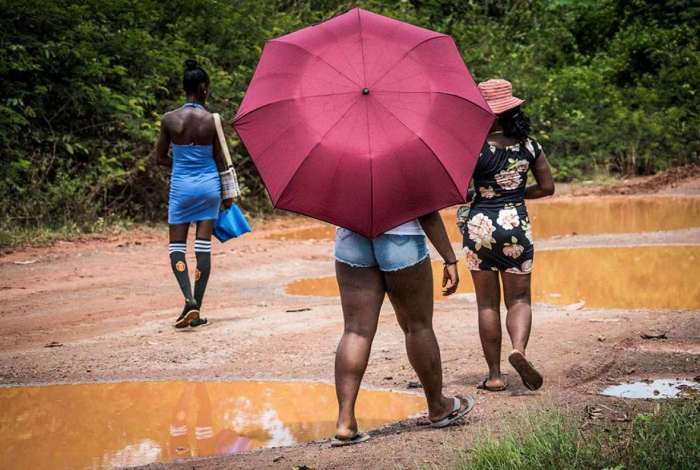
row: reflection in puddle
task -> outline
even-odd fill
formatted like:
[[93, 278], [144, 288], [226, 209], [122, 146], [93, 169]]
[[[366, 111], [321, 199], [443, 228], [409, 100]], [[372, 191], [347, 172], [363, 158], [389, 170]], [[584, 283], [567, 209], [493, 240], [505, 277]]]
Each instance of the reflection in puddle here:
[[[528, 201], [527, 206], [533, 229], [533, 234], [536, 239], [542, 239], [573, 234], [584, 235], [611, 233], [633, 233], [680, 229], [700, 226], [700, 198], [695, 197], [623, 196], [609, 196], [605, 197], [565, 198], [540, 201]], [[316, 224], [308, 227], [283, 231], [271, 234], [266, 238], [281, 240], [332, 240], [335, 235], [335, 228], [329, 225]], [[456, 208], [452, 208], [441, 211], [450, 239], [454, 242], [462, 242], [462, 237], [455, 223]]]
[[677, 398], [694, 393], [700, 393], [700, 383], [685, 380], [669, 379], [658, 379], [651, 381], [643, 381], [632, 383], [628, 383], [610, 386], [605, 389], [600, 393], [603, 395], [623, 398], [642, 399], [654, 399]]
[[[700, 309], [700, 246], [686, 246], [654, 246], [536, 251], [533, 278], [533, 301], [562, 305], [568, 305], [584, 301], [586, 307], [676, 309]], [[339, 296], [335, 277], [329, 277], [298, 280], [287, 285], [286, 293], [294, 295]], [[461, 283], [457, 292], [474, 292], [472, 281], [462, 261], [459, 266]], [[433, 261], [434, 285], [434, 299], [443, 299], [438, 282], [442, 275], [442, 263]]]
[[[36, 469], [47, 468], [109, 468], [138, 465], [197, 456], [232, 454], [260, 447], [283, 446], [332, 436], [337, 412], [335, 393], [332, 385], [295, 382], [175, 382], [137, 382], [0, 388], [0, 437], [4, 443], [0, 450], [0, 468]], [[362, 390], [358, 399], [357, 412], [361, 429], [369, 429], [414, 415], [425, 408], [425, 398], [410, 394]]]

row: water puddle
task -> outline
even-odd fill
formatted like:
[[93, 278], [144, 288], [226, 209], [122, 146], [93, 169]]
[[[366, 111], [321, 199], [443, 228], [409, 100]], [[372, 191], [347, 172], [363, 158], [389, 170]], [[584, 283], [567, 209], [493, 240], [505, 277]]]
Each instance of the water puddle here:
[[[534, 237], [539, 240], [560, 236], [617, 233], [634, 233], [673, 230], [695, 227], [700, 227], [700, 197], [633, 196], [606, 196], [601, 197], [569, 198], [527, 202]], [[333, 226], [322, 224], [315, 224], [310, 226], [273, 233], [265, 238], [280, 240], [333, 240], [336, 232]], [[441, 211], [450, 239], [454, 242], [462, 242], [462, 236], [455, 224], [456, 207]]]
[[[653, 246], [575, 249], [536, 251], [535, 258], [532, 290], [533, 301], [559, 305], [611, 308], [700, 309], [700, 245], [682, 246]], [[335, 296], [340, 295], [334, 276], [320, 278], [302, 279], [286, 285], [286, 293], [293, 295]], [[459, 264], [461, 282], [457, 292], [464, 293], [474, 292], [473, 284], [464, 263]], [[433, 262], [435, 300], [443, 300], [437, 280], [441, 279], [442, 263]]]
[[607, 387], [600, 393], [603, 395], [621, 398], [642, 399], [656, 399], [679, 398], [693, 394], [700, 393], [700, 383], [685, 380], [673, 379], [658, 379], [654, 380], [642, 381], [631, 383], [626, 383]]
[[[135, 382], [0, 388], [0, 434], [3, 444], [0, 448], [0, 468], [43, 469], [111, 468], [146, 464], [190, 457], [231, 454], [262, 447], [285, 446], [332, 436], [337, 412], [335, 393], [332, 385], [296, 382], [174, 382]], [[356, 408], [361, 429], [369, 429], [414, 415], [425, 409], [424, 397], [403, 393], [361, 390]]]

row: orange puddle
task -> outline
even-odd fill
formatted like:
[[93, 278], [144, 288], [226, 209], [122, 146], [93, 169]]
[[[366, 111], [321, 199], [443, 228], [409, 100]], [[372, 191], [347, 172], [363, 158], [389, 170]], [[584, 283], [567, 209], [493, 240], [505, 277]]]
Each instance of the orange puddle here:
[[[577, 234], [632, 233], [681, 229], [700, 226], [700, 198], [692, 197], [607, 196], [601, 197], [569, 198], [527, 202], [528, 210], [532, 224], [534, 237], [540, 239]], [[284, 240], [332, 240], [335, 235], [335, 228], [329, 225], [315, 224], [307, 227], [277, 232], [265, 237], [269, 239]], [[441, 211], [450, 239], [455, 242], [462, 242], [462, 237], [455, 223], [456, 207]]]
[[[654, 246], [536, 251], [533, 276], [533, 301], [564, 305], [585, 301], [585, 307], [675, 309], [696, 309], [700, 307], [700, 246]], [[293, 295], [339, 296], [335, 276], [298, 280], [287, 285], [286, 292]], [[459, 264], [461, 282], [458, 291], [463, 293], [474, 292], [473, 283], [463, 264]], [[433, 261], [434, 285], [434, 299], [443, 300], [438, 283], [442, 275], [442, 263]]]
[[[174, 382], [137, 382], [0, 388], [0, 436], [4, 444], [0, 447], [0, 468], [47, 469], [111, 468], [146, 464], [190, 457], [231, 454], [261, 447], [284, 446], [333, 436], [337, 410], [334, 388], [330, 385], [296, 382]], [[409, 394], [362, 390], [359, 395], [357, 413], [361, 429], [368, 429], [411, 416], [425, 409], [425, 398]]]

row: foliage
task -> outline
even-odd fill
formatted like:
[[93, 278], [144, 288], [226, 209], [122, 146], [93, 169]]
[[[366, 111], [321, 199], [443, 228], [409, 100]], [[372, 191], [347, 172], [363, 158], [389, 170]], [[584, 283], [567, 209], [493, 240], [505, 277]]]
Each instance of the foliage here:
[[[3, 156], [0, 171], [0, 224], [22, 227], [74, 226], [87, 231], [100, 219], [108, 225], [115, 219], [164, 221], [168, 176], [149, 159], [162, 113], [181, 104], [180, 77], [184, 58], [198, 58], [213, 77], [211, 107], [231, 119], [255, 68], [265, 40], [324, 19], [357, 5], [454, 36], [476, 80], [505, 76], [514, 83], [516, 93], [526, 98], [534, 127], [560, 179], [582, 178], [593, 173], [648, 174], [670, 166], [697, 162], [700, 143], [699, 99], [700, 79], [699, 31], [700, 7], [691, 1], [595, 0], [402, 0], [339, 1], [335, 0], [175, 0], [167, 3], [150, 0], [0, 0], [0, 147]], [[231, 144], [246, 196], [244, 206], [249, 210], [269, 210], [267, 194], [243, 146], [231, 135]]]
[[630, 426], [597, 428], [584, 432], [580, 430], [577, 421], [556, 411], [551, 410], [520, 417], [513, 426], [500, 433], [500, 437], [483, 436], [473, 448], [463, 452], [454, 468], [475, 470], [564, 469], [610, 469], [643, 468], [664, 470], [695, 468], [700, 458], [700, 401], [696, 398], [666, 402], [653, 412], [636, 415]]

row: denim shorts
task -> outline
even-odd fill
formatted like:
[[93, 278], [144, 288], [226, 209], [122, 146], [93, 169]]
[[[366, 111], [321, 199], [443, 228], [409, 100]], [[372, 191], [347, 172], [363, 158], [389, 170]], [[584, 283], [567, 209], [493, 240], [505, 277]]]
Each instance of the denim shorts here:
[[383, 234], [371, 240], [344, 228], [338, 228], [336, 233], [335, 254], [336, 260], [352, 267], [377, 267], [382, 271], [395, 271], [413, 266], [424, 260], [428, 255], [428, 249], [425, 235], [405, 235]]

